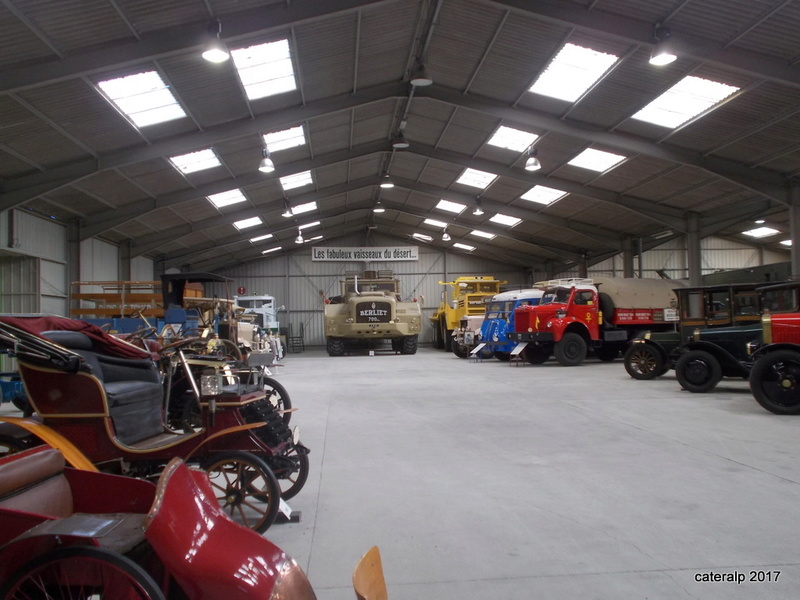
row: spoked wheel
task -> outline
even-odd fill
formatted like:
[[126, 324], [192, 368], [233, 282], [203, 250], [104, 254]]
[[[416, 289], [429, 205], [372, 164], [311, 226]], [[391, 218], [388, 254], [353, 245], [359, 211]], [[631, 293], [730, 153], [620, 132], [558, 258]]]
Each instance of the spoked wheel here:
[[784, 415], [795, 415], [800, 414], [800, 354], [790, 350], [784, 350], [771, 353], [757, 360], [750, 374], [750, 387], [757, 402], [765, 409], [775, 414]]
[[78, 546], [71, 546], [58, 549], [40, 556], [23, 566], [4, 584], [0, 593], [1, 600], [27, 600], [31, 599], [52, 600], [87, 600], [91, 599], [124, 600], [164, 600], [165, 596], [153, 579], [144, 569], [127, 557], [102, 548]]
[[713, 389], [722, 380], [722, 369], [718, 360], [708, 352], [700, 350], [693, 350], [683, 354], [677, 361], [675, 367], [676, 377], [683, 388], [694, 393], [705, 393]]
[[289, 452], [282, 456], [274, 456], [267, 459], [273, 470], [278, 480], [279, 485], [281, 489], [281, 497], [286, 500], [296, 496], [304, 486], [308, 478], [309, 472], [309, 464], [308, 451], [303, 447], [294, 446]]
[[630, 345], [624, 356], [624, 363], [627, 373], [633, 378], [639, 380], [650, 380], [659, 376], [665, 372], [665, 361], [661, 353], [655, 348], [649, 344], [645, 343], [636, 343]]
[[286, 411], [281, 413], [284, 424], [288, 424], [291, 418], [292, 412], [291, 413], [292, 404], [288, 393], [282, 384], [270, 377], [265, 377], [264, 382], [264, 387], [267, 401], [271, 403], [279, 412]]
[[215, 495], [223, 509], [234, 521], [260, 533], [266, 531], [276, 519], [278, 513], [281, 490], [275, 475], [263, 459], [247, 452], [229, 451], [212, 456], [205, 465]]

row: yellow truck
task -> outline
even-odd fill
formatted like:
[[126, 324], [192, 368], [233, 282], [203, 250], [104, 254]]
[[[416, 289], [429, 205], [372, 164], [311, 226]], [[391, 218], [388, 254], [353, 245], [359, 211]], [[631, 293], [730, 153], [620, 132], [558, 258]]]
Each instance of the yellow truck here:
[[449, 299], [447, 290], [442, 291], [442, 299], [438, 309], [430, 318], [434, 333], [434, 348], [454, 351], [453, 334], [455, 330], [462, 326], [461, 319], [466, 319], [470, 326], [474, 326], [475, 330], [479, 332], [485, 313], [487, 304], [493, 296], [501, 291], [500, 286], [508, 282], [498, 280], [491, 276], [460, 276], [449, 282], [439, 282], [440, 285], [450, 286]]

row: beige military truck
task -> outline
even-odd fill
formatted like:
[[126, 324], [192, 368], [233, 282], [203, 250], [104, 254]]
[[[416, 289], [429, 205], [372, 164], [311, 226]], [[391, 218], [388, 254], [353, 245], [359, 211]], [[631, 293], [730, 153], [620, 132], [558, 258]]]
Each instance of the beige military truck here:
[[392, 350], [401, 354], [416, 354], [422, 320], [421, 306], [416, 299], [405, 301], [401, 298], [400, 282], [389, 269], [376, 271], [347, 272], [344, 279], [340, 281], [341, 290], [339, 295], [326, 299], [324, 307], [324, 332], [327, 352], [331, 356], [341, 356], [355, 349], [381, 348], [386, 340], [390, 340]]

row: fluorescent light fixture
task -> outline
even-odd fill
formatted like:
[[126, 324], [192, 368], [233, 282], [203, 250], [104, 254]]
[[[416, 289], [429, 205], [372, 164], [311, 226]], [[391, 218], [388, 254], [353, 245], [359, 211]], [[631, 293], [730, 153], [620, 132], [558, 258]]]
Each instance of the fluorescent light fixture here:
[[270, 233], [249, 239], [249, 242], [254, 243], [268, 239], [273, 237], [273, 234]]
[[307, 144], [303, 125], [292, 128], [262, 135], [265, 144], [271, 152], [276, 152], [282, 150]]
[[282, 250], [282, 247], [280, 246], [276, 247], [275, 247], [262, 251], [262, 254], [267, 254], [281, 250]]
[[751, 230], [743, 231], [742, 234], [756, 238], [762, 238], [771, 236], [780, 233], [780, 231], [769, 227], [759, 227]]
[[447, 223], [432, 219], [425, 218], [423, 222], [424, 224], [429, 225], [435, 227], [439, 227], [443, 228], [447, 227]]
[[568, 162], [568, 164], [574, 166], [600, 172], [605, 172], [623, 161], [627, 157], [611, 153], [590, 148], [588, 148]]
[[794, 244], [793, 243], [791, 239], [786, 239], [788, 240], [782, 240], [780, 243], [780, 244], [785, 246], [790, 247]]
[[567, 192], [541, 185], [535, 185], [519, 198], [521, 199], [541, 204], [548, 205], [569, 194]]
[[471, 251], [475, 250], [475, 247], [465, 244], [457, 242], [455, 242], [452, 246], [452, 247], [461, 249], [472, 252]]
[[222, 165], [213, 150], [209, 148], [203, 150], [181, 155], [170, 157], [170, 161], [176, 169], [185, 174], [220, 166]]
[[475, 235], [473, 236], [479, 237], [490, 240], [495, 238], [497, 236], [494, 234], [490, 233], [479, 230], [474, 230], [470, 232], [470, 235]]
[[228, 191], [207, 196], [208, 200], [215, 206], [219, 208], [246, 201], [245, 197], [242, 193], [240, 189], [234, 189]]
[[741, 88], [692, 76], [686, 76], [671, 88], [655, 99], [631, 117], [635, 119], [670, 128], [675, 128], [703, 113], [708, 112], [722, 101], [739, 90]]
[[231, 54], [241, 81], [249, 100], [253, 100], [291, 91], [297, 89], [288, 40], [285, 39], [233, 50]]
[[284, 191], [313, 184], [310, 170], [304, 172], [279, 178]]
[[523, 152], [533, 144], [538, 139], [539, 135], [504, 126], [500, 126], [487, 143], [494, 146], [511, 150], [518, 152]]
[[292, 208], [292, 212], [294, 216], [308, 212], [313, 211], [317, 209], [317, 203], [314, 201], [306, 203], [297, 205]]
[[235, 227], [239, 230], [241, 230], [262, 224], [263, 222], [260, 217], [252, 217], [250, 218], [234, 222], [233, 225]]
[[573, 44], [567, 43], [554, 58], [530, 89], [530, 92], [572, 102], [581, 97], [619, 58], [614, 55], [600, 52]]
[[461, 175], [456, 182], [465, 185], [482, 189], [484, 189], [496, 179], [497, 175], [491, 173], [485, 172], [470, 168], [467, 168]]
[[319, 225], [320, 225], [321, 221], [316, 221], [303, 225], [299, 225], [299, 230], [303, 230], [309, 228]]
[[306, 242], [312, 242], [317, 241], [323, 239], [324, 236], [322, 235], [318, 235], [307, 239]]
[[449, 201], [444, 199], [440, 199], [439, 203], [435, 207], [435, 208], [453, 213], [460, 214], [465, 208], [466, 210], [466, 205], [461, 204], [456, 202]]
[[430, 242], [433, 240], [433, 237], [431, 236], [419, 233], [413, 233], [411, 237], [421, 240], [421, 241]]
[[511, 227], [513, 227], [518, 224], [522, 221], [522, 219], [506, 215], [498, 213], [489, 219], [493, 222]]
[[375, 205], [373, 209], [373, 212], [377, 213], [381, 213], [385, 212], [385, 209], [380, 201], [381, 200], [378, 200]]
[[98, 82], [98, 86], [105, 96], [110, 101], [138, 127], [148, 126], [184, 117], [187, 115], [158, 73], [153, 70], [124, 77]]

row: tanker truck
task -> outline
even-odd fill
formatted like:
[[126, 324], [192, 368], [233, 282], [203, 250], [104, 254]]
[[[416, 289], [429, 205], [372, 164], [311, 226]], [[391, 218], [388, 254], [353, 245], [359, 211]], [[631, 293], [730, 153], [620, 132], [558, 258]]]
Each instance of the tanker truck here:
[[584, 361], [589, 351], [602, 361], [612, 361], [626, 348], [629, 341], [642, 331], [663, 331], [675, 329], [678, 320], [677, 299], [673, 289], [686, 286], [686, 281], [668, 280], [599, 277], [591, 279], [560, 279], [535, 284], [545, 290], [538, 305], [520, 307], [515, 310], [514, 331], [509, 333], [509, 338], [518, 344], [524, 344], [524, 357], [532, 364], [544, 363], [553, 355], [563, 366], [578, 366]]

